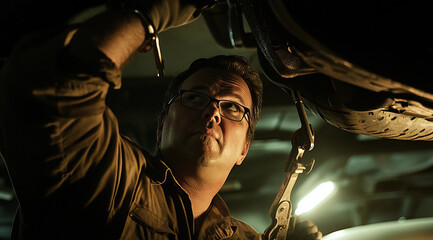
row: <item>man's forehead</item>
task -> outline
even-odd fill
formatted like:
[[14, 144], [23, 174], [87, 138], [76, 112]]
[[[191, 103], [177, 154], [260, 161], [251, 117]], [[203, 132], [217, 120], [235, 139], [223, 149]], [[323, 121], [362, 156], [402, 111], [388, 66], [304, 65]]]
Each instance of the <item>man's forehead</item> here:
[[209, 68], [205, 68], [200, 70], [193, 74], [184, 81], [181, 86], [181, 89], [195, 90], [199, 90], [204, 91], [217, 96], [233, 96], [243, 101], [247, 101], [247, 97], [251, 98], [251, 94], [247, 84], [240, 76], [220, 69]]
[[181, 88], [184, 87], [194, 88], [200, 90], [211, 90], [221, 94], [228, 94], [233, 91], [239, 91], [245, 90], [245, 88], [249, 90], [248, 86], [242, 77], [233, 73], [228, 72], [224, 70], [213, 68], [204, 68], [194, 73], [190, 76], [182, 83]]

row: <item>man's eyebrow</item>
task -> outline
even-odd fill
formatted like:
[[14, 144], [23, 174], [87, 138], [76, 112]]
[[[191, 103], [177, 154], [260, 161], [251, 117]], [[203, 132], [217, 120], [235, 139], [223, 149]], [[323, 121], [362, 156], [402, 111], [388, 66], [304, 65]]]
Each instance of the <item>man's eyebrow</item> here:
[[241, 104], [244, 104], [244, 100], [242, 96], [240, 94], [234, 93], [229, 93], [231, 94], [227, 94], [227, 96], [232, 96], [236, 98], [240, 101]]
[[237, 102], [241, 104], [244, 104], [244, 98], [241, 94], [231, 91], [233, 90], [227, 89], [220, 89], [222, 90], [218, 90], [217, 94], [223, 96], [228, 96], [236, 98], [237, 99], [236, 103]]

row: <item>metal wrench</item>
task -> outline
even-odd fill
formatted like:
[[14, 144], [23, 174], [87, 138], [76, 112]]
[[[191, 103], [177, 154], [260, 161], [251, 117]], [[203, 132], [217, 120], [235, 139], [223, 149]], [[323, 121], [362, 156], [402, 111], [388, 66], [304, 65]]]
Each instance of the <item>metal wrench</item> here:
[[[285, 240], [288, 234], [293, 232], [295, 222], [292, 216], [292, 205], [290, 199], [291, 193], [299, 174], [303, 173], [306, 168], [303, 163], [298, 162], [306, 150], [311, 151], [314, 146], [314, 137], [313, 130], [308, 120], [299, 90], [292, 92], [301, 122], [301, 128], [295, 131], [291, 139], [292, 147], [288, 158], [285, 163], [284, 170], [287, 174], [271, 206], [269, 213], [273, 223], [267, 228], [264, 234], [265, 239], [272, 240]], [[309, 172], [314, 164], [314, 160], [313, 160], [310, 168]]]

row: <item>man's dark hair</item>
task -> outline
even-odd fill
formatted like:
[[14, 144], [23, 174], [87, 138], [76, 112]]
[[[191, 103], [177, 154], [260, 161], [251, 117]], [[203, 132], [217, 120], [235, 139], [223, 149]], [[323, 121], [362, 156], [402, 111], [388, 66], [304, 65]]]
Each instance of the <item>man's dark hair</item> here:
[[220, 69], [239, 76], [246, 82], [251, 93], [253, 106], [251, 113], [250, 126], [251, 130], [247, 135], [247, 140], [252, 140], [254, 135], [255, 128], [261, 111], [263, 86], [259, 74], [252, 69], [245, 58], [241, 56], [231, 55], [221, 55], [209, 58], [201, 58], [194, 61], [187, 70], [179, 74], [171, 83], [164, 98], [163, 109], [160, 115], [160, 118], [166, 116], [168, 112], [168, 101], [177, 94], [181, 85], [184, 81], [186, 79], [193, 74], [198, 71], [205, 68], [213, 68]]

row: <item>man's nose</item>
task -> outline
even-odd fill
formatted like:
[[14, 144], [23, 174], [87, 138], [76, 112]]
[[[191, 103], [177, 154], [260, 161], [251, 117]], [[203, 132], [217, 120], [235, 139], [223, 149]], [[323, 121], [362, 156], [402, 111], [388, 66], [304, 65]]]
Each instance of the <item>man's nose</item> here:
[[203, 111], [202, 116], [203, 118], [211, 120], [214, 120], [216, 124], [220, 124], [221, 120], [221, 116], [219, 111], [218, 106], [216, 102], [211, 102]]

